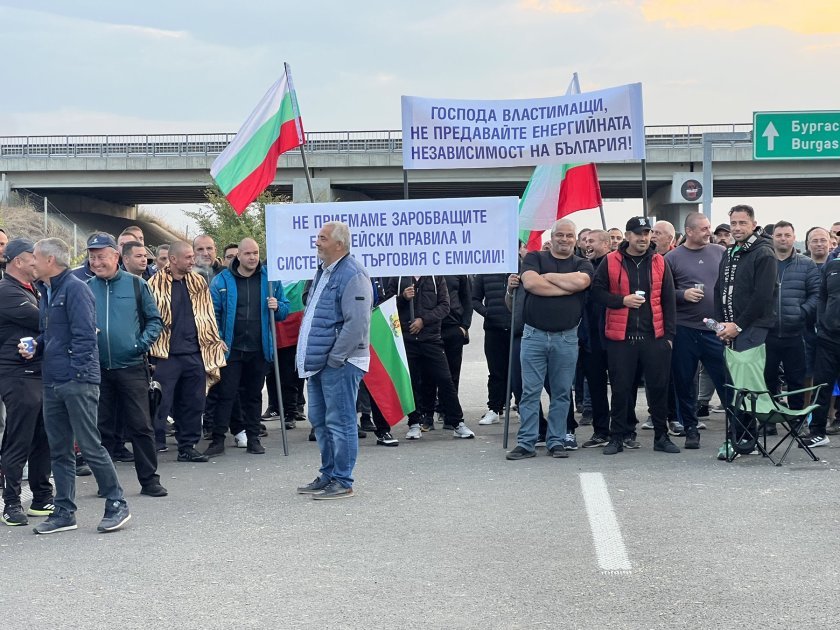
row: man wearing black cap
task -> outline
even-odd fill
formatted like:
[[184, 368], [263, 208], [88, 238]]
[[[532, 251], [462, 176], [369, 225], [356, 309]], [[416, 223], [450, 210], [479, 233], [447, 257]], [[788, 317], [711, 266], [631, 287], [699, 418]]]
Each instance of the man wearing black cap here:
[[[7, 263], [5, 276], [0, 282], [0, 391], [8, 410], [7, 423], [1, 446], [4, 509], [1, 520], [9, 526], [27, 525], [27, 516], [48, 516], [53, 510], [53, 491], [50, 481], [50, 453], [42, 415], [41, 360], [37, 359], [29, 362], [24, 361], [17, 350], [21, 338], [38, 336], [39, 319], [38, 294], [31, 284], [35, 281], [34, 244], [26, 239], [13, 239], [6, 248]], [[29, 462], [29, 486], [33, 494], [33, 502], [25, 514], [21, 505], [21, 487], [23, 467]]]
[[149, 403], [149, 374], [145, 355], [151, 345], [161, 335], [162, 321], [156, 305], [144, 280], [119, 268], [120, 257], [113, 239], [109, 234], [94, 234], [87, 242], [89, 265], [95, 276], [87, 282], [95, 297], [101, 379], [98, 413], [98, 424], [103, 444], [115, 460], [117, 449], [126, 450], [123, 435], [117, 431], [120, 424], [132, 444], [135, 467], [142, 494], [159, 497], [167, 494], [157, 473], [157, 459]]
[[731, 229], [729, 223], [724, 223], [717, 226], [714, 231], [712, 242], [725, 247], [729, 247], [734, 243], [731, 234]]
[[606, 306], [605, 333], [610, 381], [612, 387], [610, 441], [603, 451], [606, 456], [623, 451], [624, 440], [633, 430], [628, 421], [628, 409], [638, 366], [643, 369], [648, 401], [655, 432], [654, 450], [669, 453], [679, 453], [679, 448], [668, 438], [667, 407], [672, 344], [675, 334], [676, 305], [672, 275], [662, 256], [650, 247], [651, 223], [646, 217], [634, 217], [627, 222], [624, 242], [599, 265], [592, 284], [592, 300]]

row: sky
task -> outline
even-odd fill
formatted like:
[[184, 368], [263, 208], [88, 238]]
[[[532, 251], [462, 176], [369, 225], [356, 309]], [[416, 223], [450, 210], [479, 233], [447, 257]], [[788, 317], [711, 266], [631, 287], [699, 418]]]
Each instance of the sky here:
[[[140, 3], [97, 1], [0, 0], [0, 34], [5, 58], [0, 67], [0, 135], [198, 133], [236, 131], [287, 61], [291, 65], [305, 126], [310, 131], [398, 129], [400, 125], [400, 95], [486, 99], [554, 96], [564, 93], [573, 72], [578, 72], [583, 91], [636, 82], [642, 82], [646, 125], [747, 123], [755, 110], [839, 109], [840, 87], [836, 72], [840, 58], [840, 2], [829, 0], [522, 0], [326, 1], [288, 2], [284, 1], [150, 0]], [[804, 198], [787, 199], [754, 199], [762, 223], [774, 221], [807, 208], [808, 223], [830, 223], [840, 217], [834, 199]], [[627, 216], [629, 204], [615, 204], [616, 217]]]

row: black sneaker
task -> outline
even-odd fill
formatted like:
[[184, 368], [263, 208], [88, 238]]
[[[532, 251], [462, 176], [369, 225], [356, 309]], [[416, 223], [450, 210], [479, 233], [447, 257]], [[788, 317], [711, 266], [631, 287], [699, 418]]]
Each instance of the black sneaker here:
[[[204, 430], [203, 433], [203, 440], [208, 441], [212, 441], [213, 439], [213, 435], [212, 430]], [[167, 436], [173, 435], [175, 434], [171, 434], [167, 433]]]
[[92, 471], [85, 461], [81, 454], [76, 454], [76, 476], [79, 477], [88, 476], [92, 475]]
[[429, 416], [422, 416], [420, 424], [422, 432], [427, 432], [435, 430], [433, 417]]
[[56, 510], [55, 506], [50, 499], [49, 501], [39, 502], [33, 501], [27, 511], [27, 516], [48, 516]]
[[4, 510], [0, 519], [4, 523], [9, 526], [23, 526], [28, 524], [28, 520], [26, 515], [20, 505], [7, 505]]
[[680, 449], [671, 441], [667, 434], [663, 435], [654, 442], [654, 451], [664, 452], [673, 454], [680, 453]]
[[830, 440], [826, 436], [822, 435], [810, 435], [803, 438], [803, 442], [810, 448], [820, 447], [829, 444]]
[[602, 452], [605, 455], [613, 455], [623, 451], [624, 450], [624, 446], [621, 440], [615, 439], [611, 439]]
[[246, 452], [250, 454], [265, 454], [265, 449], [262, 445], [259, 439], [249, 438], [247, 443]]
[[159, 483], [152, 483], [146, 485], [142, 487], [140, 493], [147, 496], [158, 497], [163, 497], [168, 495], [168, 491]]
[[124, 527], [131, 518], [131, 514], [127, 505], [124, 501], [109, 501], [106, 505], [104, 516], [97, 527], [98, 532], [103, 533], [116, 531]]
[[225, 452], [225, 446], [223, 441], [216, 441], [214, 440], [203, 453], [207, 458], [223, 455]]
[[386, 432], [376, 436], [377, 440], [376, 444], [385, 446], [394, 447], [398, 446], [399, 444], [398, 440], [392, 436], [390, 432]]
[[634, 437], [628, 437], [623, 440], [623, 446], [629, 450], [633, 450], [640, 449], [641, 445]]
[[337, 481], [332, 481], [329, 485], [324, 488], [322, 492], [311, 495], [314, 500], [320, 500], [341, 499], [353, 497], [354, 493], [352, 487], [348, 488], [343, 486]]
[[376, 432], [376, 427], [374, 423], [373, 423], [369, 414], [363, 413], [360, 418], [360, 427], [362, 431], [371, 432]]
[[696, 412], [696, 417], [699, 418], [709, 417], [709, 405], [698, 405]]
[[279, 417], [279, 411], [270, 407], [262, 414], [261, 418], [270, 420], [275, 419]]
[[596, 434], [593, 434], [593, 436], [582, 444], [582, 448], [591, 448], [604, 447], [609, 443], [609, 439], [607, 437]]
[[296, 420], [293, 418], [287, 418], [285, 421], [285, 429], [288, 430], [292, 430], [296, 428]]
[[297, 488], [297, 493], [302, 494], [312, 494], [321, 492], [331, 483], [329, 479], [319, 476], [309, 484]]
[[193, 447], [187, 447], [178, 450], [177, 462], [184, 462], [201, 463], [209, 461], [208, 457], [199, 452]]
[[592, 425], [593, 421], [593, 416], [591, 410], [585, 410], [582, 415], [580, 422], [580, 426], [588, 426]]
[[362, 429], [361, 427], [357, 425], [357, 434], [359, 439], [363, 439], [367, 437], [367, 432], [363, 430]]
[[516, 446], [515, 448], [510, 451], [506, 454], [506, 460], [519, 460], [527, 458], [532, 458], [536, 455], [535, 451], [530, 451], [520, 446]]
[[165, 445], [157, 445], [156, 448], [156, 452], [159, 453], [163, 453], [168, 452], [169, 448], [168, 446], [164, 444]]
[[74, 515], [68, 512], [54, 512], [44, 521], [35, 526], [33, 530], [35, 534], [49, 534], [78, 529], [77, 528], [76, 520]]
[[568, 453], [566, 447], [562, 444], [558, 444], [548, 449], [547, 454], [554, 458], [568, 458]]
[[127, 463], [134, 462], [135, 460], [133, 453], [123, 446], [124, 447], [116, 449], [111, 459], [115, 462], [120, 462]]
[[310, 431], [308, 438], [308, 441], [313, 442], [315, 442], [317, 438], [316, 437], [315, 432], [313, 427]]
[[268, 430], [267, 428], [264, 424], [260, 423], [260, 426], [259, 437], [267, 437], [268, 435]]
[[835, 420], [827, 427], [825, 433], [828, 435], [840, 435], [840, 421]]
[[687, 430], [684, 446], [685, 449], [700, 449], [700, 436], [698, 430]]

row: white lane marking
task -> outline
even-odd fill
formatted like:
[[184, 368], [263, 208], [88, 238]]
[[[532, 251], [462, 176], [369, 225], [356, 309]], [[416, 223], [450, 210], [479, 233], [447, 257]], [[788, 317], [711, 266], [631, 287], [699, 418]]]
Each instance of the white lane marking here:
[[580, 473], [580, 479], [581, 489], [591, 530], [599, 567], [602, 573], [620, 575], [629, 574], [632, 568], [604, 478], [601, 473]]

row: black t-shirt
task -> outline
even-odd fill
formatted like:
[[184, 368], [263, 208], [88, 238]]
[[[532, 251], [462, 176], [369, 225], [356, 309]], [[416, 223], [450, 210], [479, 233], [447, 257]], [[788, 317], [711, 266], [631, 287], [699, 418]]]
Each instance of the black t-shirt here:
[[[544, 331], [554, 332], [571, 329], [579, 325], [584, 301], [585, 291], [566, 296], [540, 296], [525, 291], [524, 323]], [[528, 271], [534, 271], [538, 274], [584, 272], [591, 278], [595, 272], [591, 263], [587, 260], [573, 255], [565, 259], [557, 259], [549, 252], [529, 252], [523, 261], [522, 274]]]
[[171, 306], [172, 320], [170, 346], [169, 355], [189, 354], [199, 352], [199, 348], [195, 318], [187, 287], [185, 282], [173, 279], [172, 285]]

